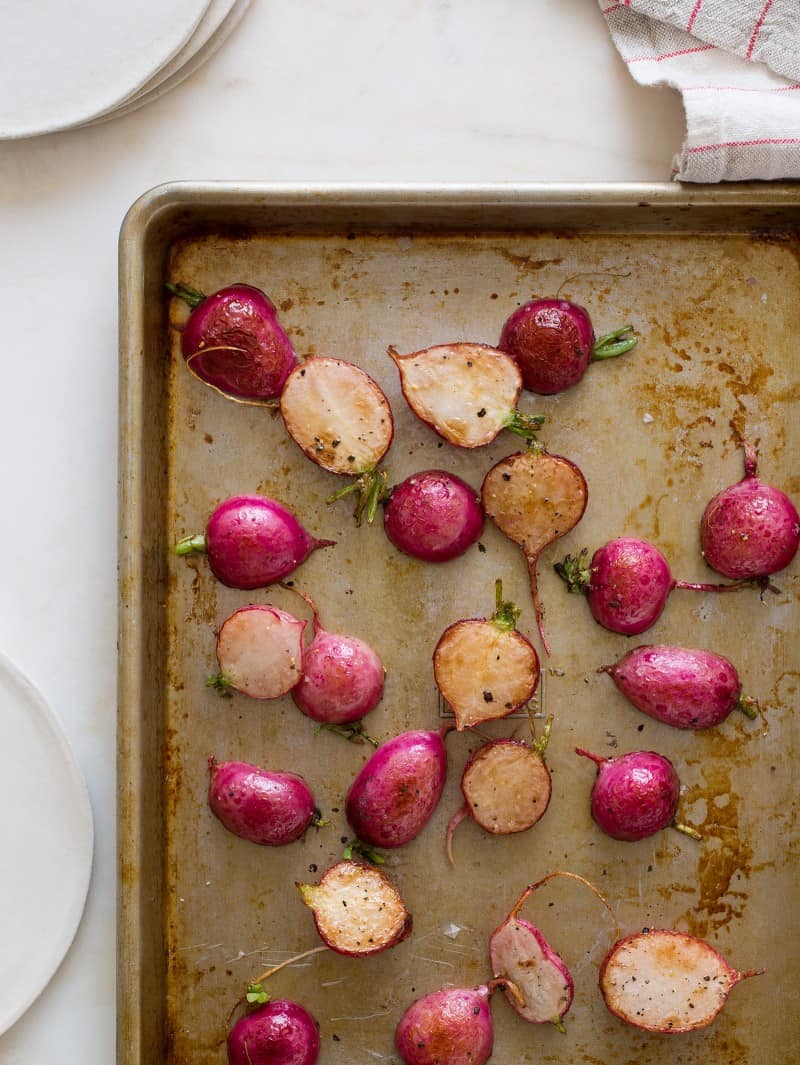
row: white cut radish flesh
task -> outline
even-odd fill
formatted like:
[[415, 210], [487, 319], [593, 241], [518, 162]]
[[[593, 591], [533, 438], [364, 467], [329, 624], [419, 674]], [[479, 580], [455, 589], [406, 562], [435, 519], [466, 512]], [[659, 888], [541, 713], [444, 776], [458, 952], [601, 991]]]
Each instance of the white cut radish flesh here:
[[216, 651], [220, 672], [208, 679], [207, 685], [226, 695], [236, 691], [259, 700], [274, 699], [287, 693], [299, 682], [301, 675], [303, 634], [307, 623], [273, 606], [257, 604], [251, 604], [236, 611], [224, 621], [218, 633]]
[[544, 420], [541, 416], [522, 415], [516, 408], [522, 387], [522, 376], [512, 358], [499, 350], [483, 344], [463, 342], [436, 346], [401, 356], [392, 346], [387, 351], [399, 370], [402, 390], [410, 407], [419, 418], [447, 441], [459, 447], [474, 448], [491, 443], [504, 428], [531, 439]]
[[351, 492], [358, 492], [356, 517], [359, 521], [363, 512], [370, 522], [375, 515], [379, 502], [388, 495], [386, 474], [378, 468], [393, 439], [393, 418], [389, 402], [377, 383], [360, 368], [343, 360], [327, 357], [312, 357], [292, 370], [281, 395], [280, 406], [287, 432], [311, 461], [333, 474], [355, 477], [355, 481], [330, 497], [331, 501]]
[[502, 582], [496, 581], [496, 610], [490, 619], [483, 618], [463, 619], [448, 627], [437, 644], [433, 658], [435, 680], [441, 694], [454, 713], [458, 730], [507, 716], [524, 705], [533, 696], [539, 683], [540, 671], [538, 656], [530, 641], [514, 628], [520, 612], [512, 603], [502, 601]]
[[600, 990], [610, 1012], [627, 1023], [650, 1032], [682, 1033], [705, 1027], [712, 1023], [726, 1002], [731, 991], [741, 980], [764, 973], [763, 969], [740, 972], [732, 969], [721, 955], [706, 942], [683, 933], [671, 930], [651, 930], [629, 936], [616, 943], [604, 960], [599, 976]]
[[538, 592], [537, 567], [539, 557], [543, 549], [572, 530], [582, 518], [587, 505], [588, 490], [585, 478], [576, 465], [564, 457], [550, 454], [540, 446], [536, 445], [529, 450], [506, 457], [489, 470], [483, 482], [482, 497], [486, 513], [507, 537], [522, 547], [528, 567], [531, 591], [536, 613], [537, 622], [545, 651], [550, 655], [550, 647], [545, 633], [542, 608]]

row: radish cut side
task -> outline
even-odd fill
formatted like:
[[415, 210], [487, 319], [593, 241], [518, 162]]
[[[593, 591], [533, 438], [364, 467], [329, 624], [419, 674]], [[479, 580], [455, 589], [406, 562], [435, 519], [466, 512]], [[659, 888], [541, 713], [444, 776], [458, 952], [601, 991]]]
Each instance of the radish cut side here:
[[573, 980], [563, 961], [549, 945], [540, 931], [526, 920], [510, 917], [491, 935], [489, 949], [492, 970], [496, 979], [506, 978], [514, 984], [522, 997], [522, 1003], [506, 990], [506, 996], [513, 1009], [529, 1023], [559, 1023], [571, 1006], [574, 993]]
[[529, 829], [541, 818], [547, 809], [551, 794], [551, 781], [550, 774], [541, 756], [524, 742], [510, 740], [502, 740], [487, 745], [479, 750], [465, 769], [461, 786], [472, 816], [483, 829], [494, 834], [511, 834]]
[[361, 369], [345, 361], [327, 357], [315, 357], [307, 360], [292, 371], [282, 392], [280, 404], [287, 431], [310, 459], [324, 469], [336, 474], [357, 476], [374, 469], [387, 452], [393, 438], [393, 418], [388, 400], [375, 381]]
[[503, 352], [483, 344], [457, 343], [436, 346], [407, 355], [400, 355], [392, 347], [387, 350], [399, 370], [402, 390], [409, 405], [416, 415], [450, 443], [460, 447], [473, 448], [488, 444], [512, 421], [522, 386], [521, 375], [513, 360]]
[[216, 651], [221, 673], [209, 682], [220, 688], [231, 688], [257, 699], [273, 699], [285, 694], [299, 682], [301, 675], [303, 634], [306, 623], [274, 607], [263, 605], [252, 605], [238, 610], [225, 621], [219, 631]]
[[380, 871], [356, 862], [344, 861], [338, 863], [325, 873], [319, 885], [296, 884], [304, 903], [312, 909], [319, 934], [332, 950], [343, 954], [363, 956], [376, 953], [394, 945], [405, 937], [411, 929], [411, 918], [399, 893], [386, 875]]
[[608, 954], [600, 970], [600, 988], [608, 1009], [623, 1021], [647, 1031], [670, 1033], [688, 1032], [711, 1024], [724, 1005], [733, 987], [744, 978], [760, 974], [763, 970], [742, 973], [732, 969], [717, 951], [703, 941], [677, 931], [657, 930], [632, 935], [618, 942]]

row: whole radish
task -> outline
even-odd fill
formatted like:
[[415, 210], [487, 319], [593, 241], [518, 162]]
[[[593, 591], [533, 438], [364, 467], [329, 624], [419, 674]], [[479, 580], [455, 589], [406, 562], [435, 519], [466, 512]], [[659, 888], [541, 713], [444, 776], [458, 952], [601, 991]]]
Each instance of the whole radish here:
[[274, 1000], [239, 1019], [230, 1031], [227, 1042], [228, 1065], [314, 1065], [318, 1061], [320, 1046], [318, 1027], [312, 1015], [302, 1006], [289, 1000]]
[[288, 508], [271, 498], [257, 495], [240, 495], [229, 498], [215, 508], [208, 520], [204, 535], [191, 535], [183, 538], [175, 546], [176, 553], [182, 556], [205, 551], [212, 572], [224, 585], [245, 590], [261, 588], [285, 579], [317, 549], [335, 545], [335, 541], [316, 539], [307, 532]]
[[481, 492], [486, 513], [507, 537], [522, 547], [528, 568], [530, 585], [539, 631], [545, 651], [549, 656], [550, 648], [544, 627], [543, 612], [538, 591], [537, 567], [539, 557], [544, 548], [573, 529], [582, 518], [588, 501], [588, 490], [585, 478], [576, 465], [564, 457], [550, 454], [538, 443], [526, 451], [508, 456], [491, 468], [484, 479]]
[[490, 984], [469, 988], [445, 988], [418, 999], [409, 1006], [398, 1023], [395, 1033], [395, 1046], [405, 1065], [483, 1065], [491, 1057], [493, 1046], [493, 1027], [489, 1006], [490, 995], [502, 982], [493, 980]]
[[600, 969], [599, 984], [606, 1006], [613, 1015], [632, 1026], [650, 1032], [678, 1034], [706, 1027], [712, 1023], [725, 1004], [733, 988], [741, 981], [764, 973], [763, 969], [740, 971], [732, 969], [721, 955], [706, 942], [678, 931], [647, 929], [618, 941], [608, 953]]
[[480, 536], [484, 527], [484, 513], [480, 499], [471, 487], [454, 474], [441, 470], [428, 470], [413, 475], [393, 488], [385, 506], [384, 529], [389, 539], [397, 548], [413, 557], [432, 562], [447, 561], [463, 554]]
[[742, 480], [715, 495], [706, 507], [701, 520], [701, 546], [703, 555], [709, 566], [726, 577], [737, 579], [764, 579], [788, 566], [800, 547], [800, 517], [793, 503], [785, 493], [758, 480], [756, 451], [749, 441], [740, 436], [744, 451], [744, 476]]
[[313, 640], [303, 651], [301, 678], [292, 690], [292, 700], [305, 715], [320, 723], [336, 726], [351, 723], [360, 719], [376, 707], [382, 696], [385, 672], [377, 653], [365, 642], [354, 636], [329, 632], [322, 627], [316, 606], [308, 596], [300, 593], [313, 609]]
[[616, 357], [630, 351], [637, 343], [632, 326], [625, 326], [596, 340], [588, 310], [579, 305], [559, 298], [541, 298], [529, 301], [513, 313], [504, 324], [498, 347], [509, 354], [519, 366], [525, 388], [538, 394], [552, 395], [570, 388], [582, 379], [590, 362]]
[[526, 637], [515, 629], [520, 612], [514, 603], [502, 601], [502, 583], [498, 580], [495, 585], [496, 608], [491, 618], [477, 618], [463, 619], [449, 626], [439, 639], [433, 654], [434, 675], [439, 691], [452, 710], [459, 731], [486, 721], [507, 716], [524, 705], [535, 693], [540, 677], [539, 661], [534, 647]]
[[412, 919], [397, 889], [387, 875], [381, 871], [356, 861], [345, 860], [337, 863], [324, 873], [319, 884], [295, 883], [303, 901], [312, 911], [318, 933], [325, 944], [334, 952], [355, 957], [372, 955], [394, 946], [410, 935]]
[[207, 296], [187, 286], [168, 284], [167, 288], [191, 307], [192, 311], [183, 328], [181, 342], [183, 356], [193, 373], [202, 380], [227, 396], [252, 400], [268, 400], [278, 397], [297, 360], [290, 340], [278, 321], [276, 309], [264, 292], [250, 285], [235, 284]]
[[639, 634], [653, 625], [661, 615], [671, 590], [680, 589], [707, 592], [728, 592], [751, 586], [750, 580], [727, 585], [689, 582], [674, 579], [664, 555], [653, 545], [640, 539], [622, 537], [611, 541], [596, 551], [587, 566], [588, 551], [584, 550], [576, 556], [569, 555], [553, 568], [566, 583], [570, 592], [585, 594], [592, 614], [597, 622], [611, 631], [627, 635]]
[[215, 688], [220, 694], [229, 695], [233, 690], [260, 700], [274, 699], [289, 692], [300, 680], [302, 671], [303, 635], [307, 623], [271, 605], [252, 604], [238, 609], [224, 621], [218, 632], [216, 651], [220, 672], [207, 679], [207, 686]]
[[387, 398], [374, 380], [357, 366], [340, 359], [316, 356], [295, 367], [287, 380], [281, 395], [280, 408], [287, 431], [311, 461], [331, 473], [355, 479], [328, 499], [329, 503], [352, 492], [357, 492], [355, 516], [358, 523], [364, 515], [369, 523], [374, 519], [378, 505], [388, 495], [387, 474], [378, 468], [392, 442], [394, 430], [392, 411]]
[[448, 824], [446, 835], [446, 851], [451, 864], [455, 865], [452, 849], [452, 839], [457, 826], [469, 816], [484, 830], [495, 835], [513, 834], [532, 828], [548, 809], [552, 788], [551, 776], [544, 759], [553, 719], [548, 717], [541, 739], [536, 740], [532, 714], [529, 713], [533, 743], [507, 738], [490, 741], [479, 748], [471, 757], [463, 770], [461, 785], [464, 802]]
[[544, 417], [525, 415], [516, 409], [522, 386], [522, 378], [514, 361], [505, 353], [483, 344], [461, 342], [432, 347], [402, 356], [391, 346], [387, 352], [398, 368], [403, 393], [410, 407], [421, 420], [451, 444], [465, 448], [475, 448], [491, 443], [504, 428], [530, 440], [543, 423]]
[[728, 659], [711, 651], [663, 645], [645, 645], [633, 649], [614, 664], [600, 667], [598, 671], [607, 673], [632, 705], [655, 719], [678, 728], [697, 730], [713, 727], [723, 721], [735, 708], [754, 720], [757, 715], [757, 706], [752, 699], [742, 696], [742, 688], [736, 669]]
[[321, 824], [310, 787], [301, 776], [289, 772], [264, 770], [252, 764], [236, 761], [218, 762], [212, 756], [208, 764], [210, 775], [208, 798], [211, 811], [229, 831], [246, 840], [266, 846], [279, 846], [293, 842], [302, 836], [311, 823]]
[[675, 820], [680, 791], [680, 780], [670, 760], [656, 752], [638, 751], [611, 758], [605, 758], [576, 747], [575, 752], [594, 761], [599, 769], [591, 792], [591, 811], [593, 819], [604, 832], [615, 839], [623, 841], [639, 841], [667, 827], [672, 827], [696, 839], [702, 838], [697, 831]]
[[418, 730], [403, 733], [379, 747], [363, 767], [348, 791], [346, 803], [346, 817], [358, 839], [372, 846], [390, 848], [402, 846], [416, 837], [431, 817], [441, 797], [446, 778], [447, 760], [444, 739], [452, 725], [433, 732]]

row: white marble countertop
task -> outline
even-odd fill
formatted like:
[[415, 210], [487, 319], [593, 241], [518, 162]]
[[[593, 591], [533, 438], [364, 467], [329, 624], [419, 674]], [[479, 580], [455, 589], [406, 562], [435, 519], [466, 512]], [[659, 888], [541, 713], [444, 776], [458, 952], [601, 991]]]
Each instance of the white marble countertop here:
[[37, 683], [63, 722], [88, 779], [96, 822], [96, 858], [88, 906], [75, 943], [44, 997], [0, 1042], [1, 1065], [22, 1065], [58, 1060], [61, 1065], [106, 1065], [114, 1060], [115, 932], [115, 781], [117, 338], [116, 331], [117, 235], [125, 210], [146, 188], [173, 179], [401, 181], [666, 180], [683, 132], [679, 96], [634, 85], [612, 46], [594, 0], [411, 0], [401, 5], [362, 0], [253, 0], [252, 9], [219, 54], [173, 93], [132, 115], [95, 128], [0, 145], [0, 319], [4, 324], [5, 409], [0, 425], [5, 520], [0, 525], [0, 559], [5, 606], [0, 615], [0, 647]]

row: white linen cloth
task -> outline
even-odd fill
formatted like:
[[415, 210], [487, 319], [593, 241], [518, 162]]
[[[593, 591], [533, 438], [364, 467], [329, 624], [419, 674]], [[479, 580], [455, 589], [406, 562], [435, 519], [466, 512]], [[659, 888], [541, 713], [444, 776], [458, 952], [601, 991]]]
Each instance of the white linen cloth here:
[[800, 0], [598, 0], [616, 46], [635, 80], [644, 85], [670, 85], [682, 93], [686, 117], [686, 139], [673, 164], [673, 176], [680, 181], [711, 182], [763, 179], [800, 179]]

